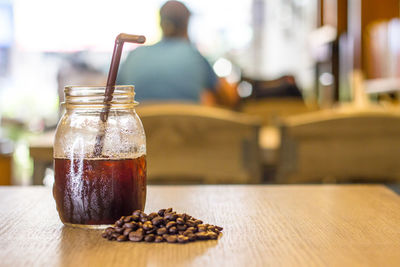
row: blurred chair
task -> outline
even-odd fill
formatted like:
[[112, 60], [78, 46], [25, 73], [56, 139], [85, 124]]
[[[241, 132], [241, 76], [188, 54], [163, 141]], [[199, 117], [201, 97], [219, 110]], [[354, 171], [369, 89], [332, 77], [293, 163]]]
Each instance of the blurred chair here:
[[259, 116], [262, 120], [263, 125], [272, 125], [277, 124], [280, 118], [283, 118], [291, 115], [295, 115], [312, 111], [317, 109], [315, 107], [307, 106], [303, 99], [295, 98], [271, 98], [267, 99], [248, 100], [241, 105], [241, 111], [247, 114]]
[[29, 146], [30, 156], [32, 157], [34, 166], [33, 173], [32, 181], [33, 185], [43, 185], [43, 181], [45, 174], [47, 168], [53, 168], [53, 142], [55, 134], [55, 130], [44, 132], [44, 133], [38, 136], [31, 138], [29, 142]]
[[289, 117], [283, 121], [281, 129], [281, 145], [276, 180], [280, 183], [334, 182], [363, 181], [400, 181], [400, 112], [373, 108], [359, 109], [347, 108], [345, 109], [323, 111]]
[[192, 104], [166, 103], [168, 104], [142, 104], [136, 108], [143, 123], [146, 133], [147, 142], [148, 178], [149, 183], [161, 183], [165, 184], [182, 183], [205, 183], [209, 184], [226, 183], [259, 183], [261, 179], [261, 170], [259, 153], [258, 138], [260, 123], [257, 119], [247, 115], [218, 108], [214, 108]]

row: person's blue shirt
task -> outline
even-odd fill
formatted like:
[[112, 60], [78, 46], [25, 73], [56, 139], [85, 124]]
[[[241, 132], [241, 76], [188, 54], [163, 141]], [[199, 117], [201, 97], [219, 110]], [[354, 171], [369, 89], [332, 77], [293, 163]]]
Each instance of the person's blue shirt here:
[[117, 84], [122, 85], [134, 85], [136, 94], [135, 98], [139, 101], [176, 100], [190, 101], [199, 102], [201, 93], [204, 89], [216, 91], [217, 77], [210, 65], [207, 61], [188, 40], [175, 38], [164, 38], [163, 40], [151, 46], [147, 46], [139, 47], [128, 54], [127, 58], [120, 68], [118, 75]]

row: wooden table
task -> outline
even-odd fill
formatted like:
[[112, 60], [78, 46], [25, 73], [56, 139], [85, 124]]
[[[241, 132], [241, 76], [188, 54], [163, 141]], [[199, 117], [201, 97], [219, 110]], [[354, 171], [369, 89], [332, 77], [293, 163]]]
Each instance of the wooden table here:
[[152, 243], [124, 243], [110, 242], [100, 237], [100, 232], [95, 230], [86, 230], [64, 227], [59, 221], [50, 189], [42, 187], [0, 187], [0, 266], [7, 266], [167, 266], [379, 266], [400, 266], [400, 199], [396, 194], [382, 186], [329, 186], [312, 185], [308, 186], [149, 186], [146, 212], [153, 211], [163, 207], [173, 207], [179, 212], [186, 212], [209, 223], [224, 226], [223, 236], [218, 240], [182, 244]]

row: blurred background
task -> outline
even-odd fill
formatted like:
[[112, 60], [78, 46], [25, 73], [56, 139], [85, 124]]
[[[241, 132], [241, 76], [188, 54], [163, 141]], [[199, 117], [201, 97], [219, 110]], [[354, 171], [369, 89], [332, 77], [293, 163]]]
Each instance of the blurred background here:
[[[234, 96], [232, 101], [216, 100], [212, 104], [179, 102], [148, 104], [144, 102], [137, 108], [148, 136], [149, 183], [320, 183], [383, 182], [395, 186], [400, 180], [400, 96], [400, 0], [284, 0], [198, 1], [182, 1], [192, 11], [188, 32], [190, 40], [210, 64], [217, 75]], [[141, 1], [133, 0], [96, 1], [58, 0], [0, 0], [0, 184], [51, 184], [53, 179], [52, 160], [52, 145], [55, 127], [60, 116], [59, 106], [61, 89], [67, 85], [92, 85], [105, 84], [115, 38], [121, 32], [146, 35], [146, 45], [154, 45], [162, 39], [159, 10], [164, 1], [156, 0]], [[188, 104], [212, 121], [206, 131], [193, 133], [183, 127], [174, 127], [174, 120], [170, 121], [172, 140], [186, 140], [165, 145], [177, 163], [167, 166], [162, 165], [162, 156], [149, 131], [161, 131], [146, 125], [149, 109], [155, 110], [162, 115], [166, 108], [183, 115], [189, 113]], [[199, 153], [186, 173], [179, 172], [183, 147], [194, 147], [199, 135], [232, 136], [220, 146], [227, 154]], [[126, 44], [122, 57], [122, 63], [138, 45]], [[213, 142], [199, 149], [215, 150]], [[198, 169], [193, 175], [187, 172], [192, 169]]]

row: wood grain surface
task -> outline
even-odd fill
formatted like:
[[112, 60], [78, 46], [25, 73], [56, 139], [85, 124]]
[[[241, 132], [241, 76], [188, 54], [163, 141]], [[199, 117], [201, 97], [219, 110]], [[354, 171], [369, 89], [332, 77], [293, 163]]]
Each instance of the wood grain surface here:
[[40, 187], [0, 187], [0, 266], [400, 266], [400, 198], [394, 193], [382, 186], [311, 185], [303, 186], [225, 186], [149, 186], [146, 213], [166, 207], [173, 207], [179, 212], [186, 212], [209, 223], [224, 226], [223, 235], [219, 240], [195, 242], [186, 244], [111, 242], [101, 238], [99, 230], [87, 230], [64, 227], [58, 218], [50, 188]]

